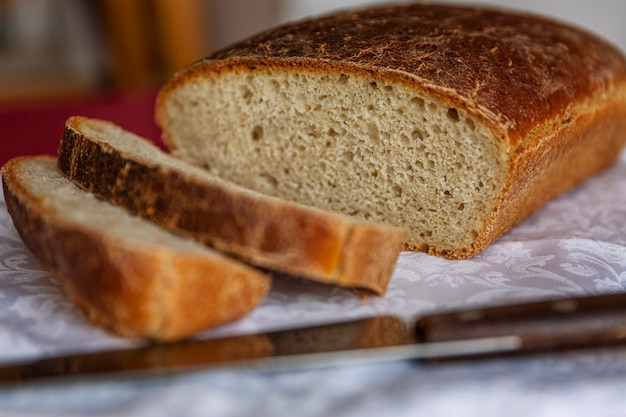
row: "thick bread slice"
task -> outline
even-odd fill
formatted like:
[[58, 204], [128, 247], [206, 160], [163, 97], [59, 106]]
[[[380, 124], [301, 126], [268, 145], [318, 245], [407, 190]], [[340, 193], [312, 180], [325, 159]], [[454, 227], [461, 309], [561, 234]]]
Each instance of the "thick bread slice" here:
[[58, 165], [62, 173], [75, 183], [101, 197], [168, 228], [189, 234], [201, 241], [258, 266], [315, 280], [344, 286], [366, 288], [378, 294], [384, 294], [391, 277], [406, 234], [406, 229], [353, 219], [256, 193], [221, 179], [206, 171], [166, 154], [149, 142], [109, 122], [73, 116], [67, 121], [58, 156]]
[[552, 198], [613, 163], [626, 140], [626, 58], [617, 48], [582, 30], [539, 17], [482, 8], [418, 4], [346, 12], [283, 26], [238, 43], [180, 71], [159, 93], [155, 114], [165, 142], [175, 155], [258, 191], [326, 209], [411, 228], [405, 247], [454, 258], [467, 258], [477, 253]]
[[101, 200], [77, 187], [61, 175], [52, 157], [24, 157], [11, 160], [2, 169], [3, 186], [7, 207], [17, 230], [26, 245], [93, 321], [123, 336], [165, 340], [181, 339], [206, 328], [238, 319], [248, 313], [264, 299], [270, 287], [270, 278], [263, 273], [225, 256], [189, 239], [181, 238], [149, 222]]

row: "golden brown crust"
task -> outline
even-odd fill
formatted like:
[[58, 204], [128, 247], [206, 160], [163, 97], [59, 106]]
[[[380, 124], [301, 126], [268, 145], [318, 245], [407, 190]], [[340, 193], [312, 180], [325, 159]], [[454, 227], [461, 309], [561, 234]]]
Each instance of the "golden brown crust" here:
[[378, 288], [386, 288], [389, 280], [395, 268], [395, 262], [388, 262], [388, 260], [397, 258], [399, 249], [402, 245], [405, 238], [405, 232], [392, 234], [389, 233], [389, 226], [373, 224], [369, 227], [352, 227], [344, 243], [344, 254], [342, 258], [341, 270], [345, 272], [341, 276], [343, 286], [359, 287], [365, 278], [367, 281], [367, 288], [373, 289]]
[[[220, 250], [234, 255], [254, 265], [319, 281], [367, 289], [379, 294], [384, 294], [390, 279], [406, 233], [404, 228], [362, 222], [245, 190], [231, 183], [213, 178], [208, 173], [203, 177], [117, 150], [82, 132], [81, 124], [86, 123], [115, 125], [102, 121], [77, 117], [68, 119], [59, 150], [58, 165], [61, 172], [69, 179], [98, 196], [165, 227], [185, 233]], [[365, 235], [369, 238], [362, 244], [351, 244], [352, 235]]]
[[55, 170], [55, 161], [48, 157], [25, 157], [11, 160], [2, 169], [3, 186], [7, 207], [17, 230], [27, 247], [93, 321], [123, 336], [148, 338], [156, 340], [174, 340], [189, 336], [203, 329], [240, 318], [259, 304], [269, 290], [270, 278], [261, 273], [227, 258], [181, 251], [164, 246], [143, 246], [127, 240], [122, 236], [105, 234], [76, 223], [44, 205], [41, 196], [33, 193], [21, 178], [20, 169], [25, 163], [48, 164]]
[[176, 148], [166, 123], [164, 104], [173, 90], [195, 78], [228, 71], [252, 71], [259, 67], [277, 70], [343, 73], [402, 83], [421, 93], [463, 110], [492, 131], [510, 168], [498, 200], [472, 245], [452, 250], [443, 250], [425, 245], [404, 247], [454, 259], [469, 258], [482, 250], [548, 201], [585, 179], [614, 163], [626, 140], [624, 133], [626, 100], [626, 57], [618, 48], [583, 30], [545, 18], [487, 8], [425, 4], [413, 4], [344, 12], [273, 29], [224, 49], [182, 70], [162, 89], [157, 100], [156, 119], [163, 129], [163, 140], [172, 149]]
[[482, 241], [477, 244], [477, 249], [481, 250], [498, 237], [523, 220], [551, 199], [559, 195], [588, 178], [611, 166], [617, 159], [626, 141], [626, 94], [626, 85], [612, 97], [603, 97], [589, 104], [588, 108], [552, 130], [544, 133], [544, 139], [531, 145], [520, 147], [511, 157], [511, 166], [506, 185], [497, 205], [497, 210], [490, 218]]
[[626, 142], [626, 137], [623, 133], [626, 129], [626, 85], [611, 98], [602, 97], [593, 102], [584, 110], [578, 109], [578, 114], [544, 132], [541, 140], [521, 146], [510, 155], [510, 168], [501, 194], [498, 199], [495, 210], [488, 217], [482, 230], [471, 247], [452, 251], [441, 251], [436, 248], [408, 248], [406, 249], [424, 250], [433, 255], [443, 256], [449, 259], [466, 259], [479, 253], [505, 233], [542, 207], [545, 203], [558, 196], [590, 177], [599, 173], [614, 164]]

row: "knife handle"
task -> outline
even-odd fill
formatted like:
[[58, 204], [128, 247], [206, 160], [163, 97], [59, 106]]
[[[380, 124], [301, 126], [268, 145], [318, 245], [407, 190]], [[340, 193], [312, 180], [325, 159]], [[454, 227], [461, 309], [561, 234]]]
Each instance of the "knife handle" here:
[[604, 295], [543, 301], [521, 304], [455, 311], [424, 316], [416, 322], [416, 334], [419, 342], [435, 342], [503, 336], [516, 336], [521, 344], [518, 353], [533, 351], [546, 351], [612, 345], [626, 342], [626, 294]]

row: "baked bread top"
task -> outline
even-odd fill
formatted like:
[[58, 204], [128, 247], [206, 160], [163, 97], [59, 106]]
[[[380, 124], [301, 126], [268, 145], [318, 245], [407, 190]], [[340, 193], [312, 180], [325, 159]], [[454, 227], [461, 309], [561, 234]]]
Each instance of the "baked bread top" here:
[[[194, 75], [193, 67], [197, 67], [199, 75], [207, 70], [206, 62], [215, 61], [210, 67], [212, 71], [228, 70], [251, 62], [271, 66], [300, 66], [319, 70], [349, 68], [405, 81], [414, 87], [447, 99], [450, 106], [462, 105], [498, 133], [510, 150], [517, 148], [522, 140], [547, 122], [567, 121], [567, 111], [572, 105], [613, 90], [614, 85], [626, 83], [626, 59], [619, 49], [600, 38], [579, 28], [534, 15], [513, 13], [496, 9], [429, 4], [406, 5], [356, 10], [282, 26], [250, 38], [213, 54], [182, 72], [178, 77], [179, 83]], [[176, 86], [176, 77], [169, 86]]]

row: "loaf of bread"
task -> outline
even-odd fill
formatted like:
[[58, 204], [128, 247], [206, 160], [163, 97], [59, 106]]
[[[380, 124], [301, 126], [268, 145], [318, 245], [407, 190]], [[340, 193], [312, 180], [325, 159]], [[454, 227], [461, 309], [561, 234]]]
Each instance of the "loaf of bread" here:
[[120, 335], [166, 341], [183, 338], [201, 330], [237, 319], [248, 313], [264, 299], [270, 287], [270, 276], [189, 239], [180, 237], [162, 228], [99, 199], [77, 187], [60, 174], [53, 157], [24, 157], [11, 160], [1, 170], [7, 208], [18, 232], [27, 247], [93, 321]]
[[613, 163], [626, 141], [626, 58], [616, 47], [582, 30], [550, 19], [486, 8], [424, 4], [415, 4], [344, 12], [282, 26], [236, 44], [181, 70], [160, 90], [155, 112], [166, 144], [177, 157], [205, 167], [220, 176], [254, 190], [328, 210], [410, 228], [404, 248], [454, 258], [466, 258], [476, 254], [551, 199]]
[[80, 117], [68, 118], [58, 153], [58, 166], [63, 175], [81, 187], [104, 199], [167, 228], [183, 233], [256, 266], [327, 283], [367, 289], [377, 294], [385, 294], [406, 234], [406, 229], [359, 220], [342, 215], [330, 213], [254, 192], [219, 178], [205, 170], [170, 156], [145, 139], [135, 135], [110, 122]]

